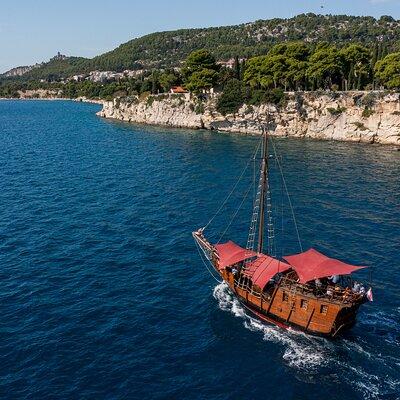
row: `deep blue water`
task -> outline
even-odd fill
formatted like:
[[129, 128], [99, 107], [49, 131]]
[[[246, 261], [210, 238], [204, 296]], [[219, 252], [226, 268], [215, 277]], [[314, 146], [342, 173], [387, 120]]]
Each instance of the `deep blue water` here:
[[[276, 140], [295, 208], [304, 249], [311, 246], [347, 261], [371, 266], [375, 301], [362, 307], [356, 327], [339, 340], [331, 341], [263, 325], [246, 315], [224, 286], [214, 281], [201, 262], [190, 233], [207, 222], [231, 188], [253, 150], [258, 138], [206, 132], [139, 127], [96, 118], [98, 106], [68, 102], [0, 101], [0, 397], [10, 399], [346, 399], [400, 399], [400, 153], [389, 147], [301, 140]], [[238, 205], [247, 182], [243, 182], [221, 215], [210, 226], [209, 233], [217, 239]], [[250, 204], [247, 200], [225, 237], [244, 241], [250, 216]], [[293, 225], [288, 218], [283, 220], [284, 235], [277, 229], [281, 253], [298, 251]], [[369, 280], [368, 272], [359, 272], [359, 279]]]

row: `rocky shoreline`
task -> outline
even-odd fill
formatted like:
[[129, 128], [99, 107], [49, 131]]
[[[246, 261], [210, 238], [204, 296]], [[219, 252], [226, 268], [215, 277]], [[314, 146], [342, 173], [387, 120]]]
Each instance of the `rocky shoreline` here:
[[243, 105], [237, 113], [224, 116], [216, 111], [217, 95], [208, 96], [205, 101], [199, 102], [197, 98], [189, 95], [163, 94], [140, 99], [136, 97], [127, 97], [117, 98], [112, 101], [104, 101], [102, 110], [97, 113], [101, 117], [130, 122], [181, 128], [204, 129], [246, 134], [259, 134], [268, 116], [276, 122], [275, 136], [296, 137], [369, 143], [400, 145], [400, 94], [381, 92], [302, 92], [300, 93], [287, 93], [287, 102], [282, 107], [270, 104], [255, 106]]

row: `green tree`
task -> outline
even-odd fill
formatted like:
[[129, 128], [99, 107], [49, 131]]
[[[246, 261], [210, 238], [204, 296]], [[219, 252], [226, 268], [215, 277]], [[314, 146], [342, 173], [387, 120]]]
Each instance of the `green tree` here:
[[182, 71], [186, 87], [191, 91], [198, 93], [202, 90], [214, 87], [218, 81], [218, 74], [219, 68], [213, 55], [208, 51], [203, 49], [192, 52], [187, 58]]
[[283, 55], [289, 58], [293, 58], [300, 61], [307, 61], [310, 54], [310, 48], [305, 44], [301, 42], [290, 42], [288, 43], [284, 43], [278, 44], [272, 47], [268, 53], [268, 55]]
[[244, 101], [244, 92], [242, 83], [237, 79], [233, 79], [225, 85], [222, 95], [219, 98], [217, 104], [217, 109], [220, 113], [224, 115], [237, 112]]
[[323, 44], [318, 46], [315, 52], [310, 56], [309, 63], [306, 73], [309, 79], [313, 81], [314, 87], [323, 88], [331, 88], [332, 84], [336, 84], [341, 85], [344, 71], [343, 59], [336, 46], [328, 46]]
[[236, 55], [235, 58], [234, 68], [235, 78], [238, 80], [242, 79], [241, 78], [241, 66], [238, 55], [237, 57]]
[[218, 71], [220, 67], [216, 63], [215, 57], [207, 50], [201, 49], [190, 53], [185, 62], [182, 71], [185, 78], [188, 79], [193, 73], [201, 71], [205, 69], [209, 70]]
[[357, 82], [357, 89], [361, 89], [361, 86], [367, 82], [370, 74], [370, 64], [371, 60], [370, 51], [366, 48], [358, 44], [352, 44], [340, 50], [340, 54], [343, 59], [343, 74], [348, 77], [348, 89], [353, 89], [354, 83]]
[[180, 83], [180, 77], [175, 73], [171, 71], [166, 71], [159, 76], [159, 83], [162, 88], [164, 92], [168, 92], [171, 88], [173, 86], [175, 86]]
[[395, 88], [400, 88], [400, 52], [394, 53], [388, 55], [383, 59], [377, 62], [374, 69], [375, 76], [379, 83], [390, 89]]
[[186, 85], [187, 89], [195, 93], [200, 93], [204, 89], [209, 89], [215, 86], [218, 80], [218, 75], [217, 71], [209, 69], [205, 69], [194, 72], [190, 76], [186, 81]]

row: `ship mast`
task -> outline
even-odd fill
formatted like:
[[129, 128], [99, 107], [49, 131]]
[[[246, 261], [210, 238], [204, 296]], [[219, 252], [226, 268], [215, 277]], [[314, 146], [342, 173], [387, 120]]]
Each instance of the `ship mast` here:
[[263, 250], [264, 234], [265, 210], [265, 196], [267, 188], [268, 158], [268, 133], [267, 129], [263, 126], [263, 130], [262, 155], [261, 163], [260, 180], [260, 199], [259, 222], [258, 237], [257, 252], [261, 254]]

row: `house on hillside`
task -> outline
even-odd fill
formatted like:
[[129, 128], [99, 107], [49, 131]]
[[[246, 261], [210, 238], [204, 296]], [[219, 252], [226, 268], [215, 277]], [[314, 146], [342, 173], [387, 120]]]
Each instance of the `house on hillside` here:
[[171, 86], [170, 93], [175, 94], [184, 94], [189, 92], [181, 86], [173, 86], [172, 88]]

